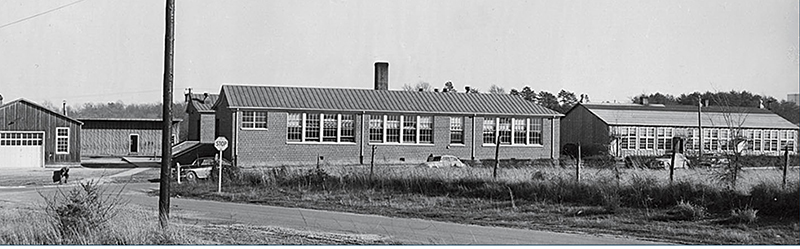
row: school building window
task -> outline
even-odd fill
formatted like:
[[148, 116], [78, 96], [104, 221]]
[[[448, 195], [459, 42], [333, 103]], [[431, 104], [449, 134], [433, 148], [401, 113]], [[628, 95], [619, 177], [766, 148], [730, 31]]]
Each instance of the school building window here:
[[340, 142], [347, 143], [351, 143], [355, 142], [354, 121], [354, 116], [351, 114], [312, 113], [311, 113], [289, 113], [287, 119], [287, 142], [317, 142], [336, 143]]
[[267, 127], [266, 116], [266, 112], [262, 111], [242, 111], [242, 128], [257, 129], [266, 129]]
[[542, 118], [521, 118], [499, 117], [494, 118], [490, 117], [484, 118], [483, 131], [483, 144], [492, 144], [496, 143], [495, 138], [499, 138], [500, 144], [509, 145], [542, 145]]
[[464, 144], [463, 129], [463, 117], [450, 117], [450, 144]]
[[369, 138], [371, 143], [391, 143], [414, 144], [429, 144], [433, 143], [433, 133], [432, 116], [406, 115], [374, 115], [370, 115], [369, 132]]

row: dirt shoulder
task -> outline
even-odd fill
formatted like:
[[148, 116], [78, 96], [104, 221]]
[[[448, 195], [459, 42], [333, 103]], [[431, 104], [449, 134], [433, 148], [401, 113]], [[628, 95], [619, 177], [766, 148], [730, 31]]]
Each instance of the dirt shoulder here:
[[[6, 187], [29, 186], [35, 186], [58, 185], [52, 181], [53, 172], [60, 169], [54, 168], [36, 168], [34, 169], [5, 169], [0, 176], [0, 186]], [[93, 168], [78, 167], [74, 168], [70, 168], [69, 173], [68, 184], [79, 182], [84, 180], [109, 178], [112, 176], [131, 169], [129, 168], [115, 168], [111, 169], [107, 168]]]

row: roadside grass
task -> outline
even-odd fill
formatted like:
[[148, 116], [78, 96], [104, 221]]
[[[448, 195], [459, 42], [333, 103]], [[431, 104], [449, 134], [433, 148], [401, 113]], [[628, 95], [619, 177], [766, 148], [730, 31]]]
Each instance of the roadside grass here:
[[100, 181], [90, 181], [59, 190], [50, 195], [40, 194], [44, 199], [44, 203], [37, 206], [12, 207], [0, 205], [0, 245], [195, 245], [246, 244], [265, 245], [269, 244], [286, 245], [397, 244], [385, 238], [373, 235], [323, 233], [297, 230], [277, 227], [234, 224], [217, 225], [213, 224], [198, 225], [203, 220], [189, 214], [171, 214], [170, 225], [167, 229], [160, 229], [157, 209], [128, 204], [121, 196], [124, 186], [111, 187], [102, 185]]
[[[669, 184], [667, 172], [660, 170], [625, 169], [618, 172], [607, 169], [586, 169], [580, 183], [574, 181], [574, 170], [557, 167], [502, 169], [497, 180], [491, 178], [491, 169], [483, 168], [444, 169], [410, 168], [398, 166], [376, 168], [371, 178], [367, 167], [359, 166], [344, 167], [247, 169], [240, 172], [238, 180], [223, 183], [224, 194], [217, 194], [215, 181], [203, 181], [193, 184], [173, 185], [173, 194], [187, 197], [376, 214], [392, 216], [421, 218], [472, 224], [576, 232], [613, 234], [689, 244], [798, 244], [799, 240], [798, 220], [800, 201], [797, 172], [793, 170], [787, 190], [779, 188], [780, 176], [775, 170], [746, 171], [738, 189], [731, 190], [709, 181], [709, 170], [678, 170], [673, 184]], [[753, 222], [742, 222], [731, 216], [733, 210], [749, 210], [757, 210], [758, 218]]]

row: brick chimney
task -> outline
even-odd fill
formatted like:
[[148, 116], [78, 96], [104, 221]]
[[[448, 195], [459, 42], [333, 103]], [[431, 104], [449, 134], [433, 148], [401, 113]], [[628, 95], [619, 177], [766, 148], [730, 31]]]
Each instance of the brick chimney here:
[[3, 98], [1, 94], [0, 97], [0, 105], [3, 105]]
[[374, 75], [375, 77], [374, 86], [374, 90], [388, 90], [388, 69], [389, 63], [387, 62], [375, 62], [375, 71]]

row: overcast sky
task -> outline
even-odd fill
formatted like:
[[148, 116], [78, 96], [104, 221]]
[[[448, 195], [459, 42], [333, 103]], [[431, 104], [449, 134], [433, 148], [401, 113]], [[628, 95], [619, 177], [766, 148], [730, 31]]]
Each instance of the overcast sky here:
[[[785, 99], [787, 94], [800, 91], [799, 41], [800, 13], [797, 0], [742, 1], [702, 0], [629, 0], [524, 1], [420, 0], [384, 1], [321, 0], [317, 1], [231, 0], [178, 0], [176, 6], [175, 99], [181, 100], [184, 87], [217, 93], [223, 83], [348, 88], [373, 88], [373, 62], [389, 61], [389, 89], [401, 89], [403, 85], [426, 81], [439, 88], [449, 80], [461, 91], [465, 84], [486, 91], [493, 83], [508, 90], [528, 85], [535, 91], [545, 90], [556, 93], [562, 89], [590, 95], [592, 101], [626, 101], [637, 94], [659, 92], [677, 95], [686, 92], [744, 90]], [[161, 100], [164, 40], [164, 1], [144, 0], [86, 0], [49, 12], [76, 0], [1, 0], [0, 5], [0, 91], [7, 101], [19, 98], [60, 103], [63, 98], [69, 103], [122, 101], [126, 103], [157, 102]]]

